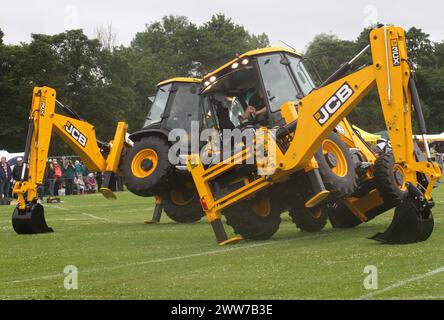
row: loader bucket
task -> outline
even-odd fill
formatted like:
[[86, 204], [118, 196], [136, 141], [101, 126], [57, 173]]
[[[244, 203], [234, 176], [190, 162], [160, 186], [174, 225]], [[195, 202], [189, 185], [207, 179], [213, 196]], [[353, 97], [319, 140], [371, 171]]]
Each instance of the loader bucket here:
[[44, 213], [44, 209], [42, 205], [35, 203], [28, 205], [25, 210], [19, 210], [18, 206], [14, 211], [12, 218], [12, 222], [13, 228], [17, 234], [33, 234], [48, 233], [53, 232], [53, 229], [48, 226], [45, 220]]
[[403, 202], [396, 207], [393, 219], [389, 227], [385, 232], [376, 234], [376, 235], [370, 238], [377, 241], [388, 244], [406, 244], [425, 241], [429, 238], [433, 231], [434, 227], [434, 221], [431, 209], [433, 206], [433, 202], [429, 202], [419, 195], [420, 191], [414, 187], [409, 186], [409, 194], [407, 194]]

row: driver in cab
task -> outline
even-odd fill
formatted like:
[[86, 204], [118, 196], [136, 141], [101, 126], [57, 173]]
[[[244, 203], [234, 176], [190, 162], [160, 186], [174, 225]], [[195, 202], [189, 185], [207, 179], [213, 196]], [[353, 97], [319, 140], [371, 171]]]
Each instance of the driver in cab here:
[[244, 121], [249, 119], [250, 115], [253, 115], [254, 117], [253, 125], [258, 124], [262, 124], [266, 123], [266, 119], [267, 111], [265, 102], [263, 94], [261, 90], [256, 90], [255, 94], [251, 97], [245, 110], [241, 118]]

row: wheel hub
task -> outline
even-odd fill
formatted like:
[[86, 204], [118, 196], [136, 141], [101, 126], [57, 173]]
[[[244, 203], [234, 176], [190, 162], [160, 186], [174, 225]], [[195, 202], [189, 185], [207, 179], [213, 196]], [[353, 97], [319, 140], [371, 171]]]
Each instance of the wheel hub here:
[[144, 159], [141, 164], [141, 168], [145, 171], [150, 171], [153, 167], [153, 162], [149, 159]]
[[325, 155], [326, 160], [328, 164], [331, 168], [334, 168], [338, 166], [338, 161], [337, 157], [333, 153], [329, 152]]
[[394, 177], [396, 182], [399, 186], [403, 186], [404, 184], [404, 178], [403, 173], [399, 171], [395, 171], [394, 173]]

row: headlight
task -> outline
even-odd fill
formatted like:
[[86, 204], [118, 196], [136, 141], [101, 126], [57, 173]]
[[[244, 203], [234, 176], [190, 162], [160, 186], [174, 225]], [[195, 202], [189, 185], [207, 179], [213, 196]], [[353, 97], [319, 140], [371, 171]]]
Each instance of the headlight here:
[[234, 62], [236, 63], [233, 63], [231, 67], [233, 68], [231, 69], [235, 69], [239, 67], [239, 63], [238, 62]]

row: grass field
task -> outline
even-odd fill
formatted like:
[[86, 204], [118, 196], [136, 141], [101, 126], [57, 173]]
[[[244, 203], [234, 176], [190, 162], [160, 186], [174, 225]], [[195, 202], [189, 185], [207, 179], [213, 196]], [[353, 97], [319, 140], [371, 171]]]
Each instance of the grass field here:
[[[205, 221], [191, 225], [182, 225], [170, 222], [164, 214], [160, 225], [144, 225], [141, 221], [151, 215], [154, 200], [136, 197], [128, 193], [120, 193], [117, 201], [111, 202], [98, 195], [63, 198], [63, 203], [46, 206], [47, 223], [57, 231], [52, 234], [29, 236], [17, 236], [12, 229], [10, 219], [13, 207], [0, 207], [0, 299], [334, 299], [444, 299], [444, 187], [435, 193], [437, 206], [434, 210], [436, 227], [432, 236], [427, 242], [401, 246], [382, 245], [366, 239], [389, 225], [392, 214], [388, 213], [352, 230], [335, 230], [328, 226], [322, 233], [312, 234], [298, 232], [285, 213], [280, 230], [271, 240], [263, 242], [243, 242], [229, 247], [217, 247], [211, 228]], [[78, 290], [66, 290], [63, 285], [65, 275], [63, 271], [66, 264], [78, 267]], [[364, 290], [364, 269], [368, 264], [378, 267], [378, 290]]]

